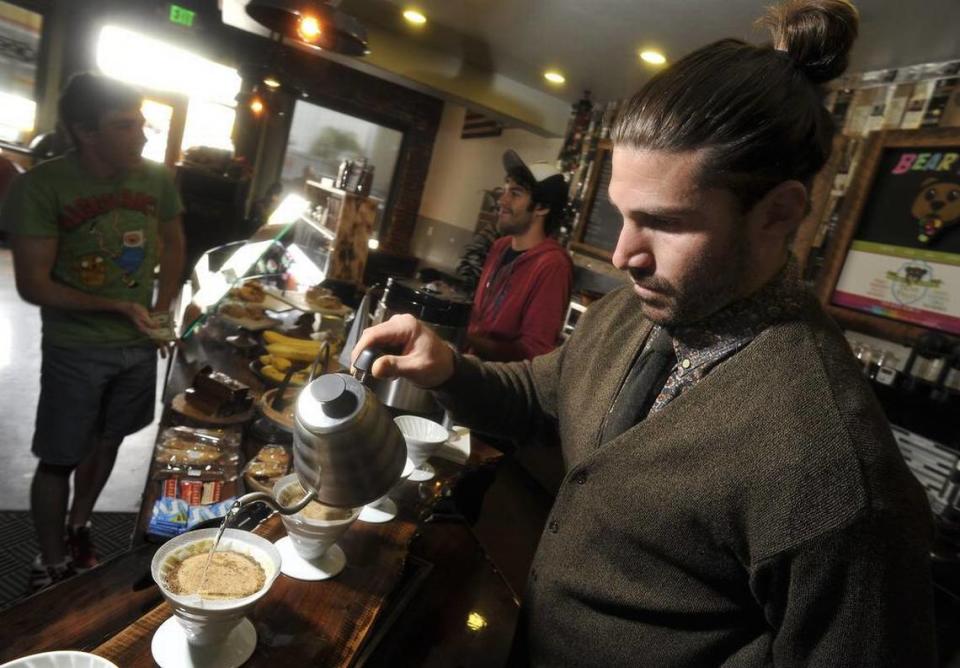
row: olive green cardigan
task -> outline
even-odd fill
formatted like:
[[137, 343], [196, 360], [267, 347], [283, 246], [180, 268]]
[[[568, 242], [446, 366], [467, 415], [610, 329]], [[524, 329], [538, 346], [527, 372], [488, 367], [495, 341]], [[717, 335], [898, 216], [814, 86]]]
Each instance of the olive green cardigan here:
[[599, 442], [603, 423], [633, 359], [650, 330], [629, 287], [615, 291], [590, 308], [565, 346], [530, 362], [499, 364], [458, 357], [455, 375], [437, 393], [463, 422], [524, 441], [547, 420], [557, 419], [567, 471], [539, 545], [528, 581], [518, 633], [532, 664], [542, 666], [926, 666], [934, 664], [932, 593], [928, 557], [932, 526], [924, 493], [903, 462], [883, 415], [841, 333], [810, 297], [799, 319], [774, 325], [663, 409], [604, 445]]

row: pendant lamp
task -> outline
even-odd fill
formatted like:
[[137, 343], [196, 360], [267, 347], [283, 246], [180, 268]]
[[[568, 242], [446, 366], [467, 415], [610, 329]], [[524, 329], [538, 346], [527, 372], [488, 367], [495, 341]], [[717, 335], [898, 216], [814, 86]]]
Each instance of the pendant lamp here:
[[250, 0], [246, 7], [246, 13], [253, 19], [273, 32], [314, 48], [352, 56], [360, 56], [369, 54], [366, 29], [359, 20], [339, 10], [335, 3], [322, 2], [318, 0]]

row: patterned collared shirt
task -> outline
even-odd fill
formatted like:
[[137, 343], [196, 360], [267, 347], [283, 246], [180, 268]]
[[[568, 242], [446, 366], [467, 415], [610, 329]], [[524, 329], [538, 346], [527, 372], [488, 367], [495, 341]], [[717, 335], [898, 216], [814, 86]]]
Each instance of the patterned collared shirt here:
[[[791, 319], [800, 310], [805, 290], [800, 281], [798, 264], [792, 254], [785, 267], [756, 293], [733, 303], [692, 326], [676, 328], [670, 331], [677, 363], [650, 410], [651, 414], [663, 409], [669, 402], [704, 378], [712, 369], [747, 345], [763, 331], [777, 322]], [[651, 341], [657, 333], [658, 325], [650, 334]]]

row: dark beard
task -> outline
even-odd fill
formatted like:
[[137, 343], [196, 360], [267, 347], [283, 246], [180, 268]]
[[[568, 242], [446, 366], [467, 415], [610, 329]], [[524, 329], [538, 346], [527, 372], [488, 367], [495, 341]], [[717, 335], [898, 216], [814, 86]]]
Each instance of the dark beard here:
[[742, 287], [749, 259], [749, 239], [743, 234], [734, 238], [725, 252], [710, 254], [698, 260], [696, 265], [698, 270], [691, 275], [686, 285], [680, 288], [664, 280], [635, 269], [627, 270], [636, 284], [658, 293], [659, 297], [670, 302], [664, 314], [652, 314], [649, 309], [644, 308], [644, 314], [657, 324], [667, 328], [692, 325], [719, 310], [731, 302]]
[[498, 217], [497, 226], [498, 231], [503, 235], [521, 235], [527, 232], [531, 227], [533, 220], [533, 216], [528, 216], [525, 221], [518, 223], [515, 217], [511, 216], [507, 223], [503, 223]]

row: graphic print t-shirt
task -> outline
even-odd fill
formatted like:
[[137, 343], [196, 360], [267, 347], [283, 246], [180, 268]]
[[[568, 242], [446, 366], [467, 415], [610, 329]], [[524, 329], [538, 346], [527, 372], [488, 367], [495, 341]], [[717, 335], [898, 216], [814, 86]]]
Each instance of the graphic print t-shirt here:
[[[153, 271], [158, 261], [158, 234], [160, 225], [172, 220], [182, 209], [172, 178], [163, 166], [146, 162], [121, 177], [102, 179], [85, 174], [76, 154], [71, 152], [62, 157], [40, 164], [15, 182], [4, 205], [3, 215], [6, 223], [21, 236], [58, 237], [58, 249], [52, 275], [55, 280], [74, 289], [112, 299], [136, 302], [149, 309], [153, 290]], [[42, 307], [43, 339], [55, 345], [124, 345], [147, 340], [127, 318], [114, 313], [64, 310]]]

